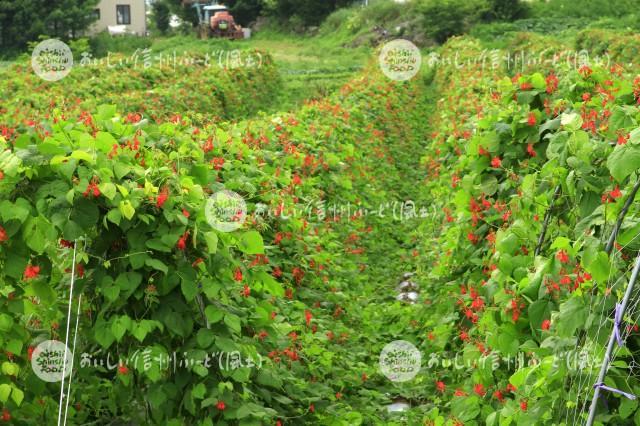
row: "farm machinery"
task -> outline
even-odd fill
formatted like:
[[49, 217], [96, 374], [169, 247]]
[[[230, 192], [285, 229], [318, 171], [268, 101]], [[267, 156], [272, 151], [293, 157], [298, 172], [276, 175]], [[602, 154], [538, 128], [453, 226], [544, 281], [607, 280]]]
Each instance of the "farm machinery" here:
[[236, 23], [233, 17], [226, 6], [219, 4], [206, 2], [195, 0], [183, 0], [183, 4], [190, 4], [197, 12], [199, 23], [199, 31], [200, 37], [205, 38], [213, 37], [233, 39], [240, 39], [244, 38], [244, 31], [242, 27]]

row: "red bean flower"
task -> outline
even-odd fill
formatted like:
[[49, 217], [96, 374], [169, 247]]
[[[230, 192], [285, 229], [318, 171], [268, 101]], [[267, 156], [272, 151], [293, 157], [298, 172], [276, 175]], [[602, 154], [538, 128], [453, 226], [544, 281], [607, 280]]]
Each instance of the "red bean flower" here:
[[27, 265], [24, 271], [23, 275], [25, 280], [34, 279], [38, 277], [40, 271], [40, 267], [38, 266]]

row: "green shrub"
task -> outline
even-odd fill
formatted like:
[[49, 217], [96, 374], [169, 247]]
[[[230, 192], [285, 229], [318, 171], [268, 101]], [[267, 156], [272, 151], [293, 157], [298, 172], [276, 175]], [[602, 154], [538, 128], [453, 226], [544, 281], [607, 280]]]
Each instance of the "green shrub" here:
[[452, 36], [462, 34], [469, 30], [475, 23], [479, 22], [480, 18], [489, 11], [489, 4], [484, 0], [445, 0], [441, 1], [431, 0], [423, 0], [418, 6], [418, 10], [422, 17], [426, 35], [441, 43], [445, 41]]
[[135, 52], [138, 49], [144, 49], [151, 46], [151, 41], [149, 38], [130, 35], [124, 35], [112, 36], [106, 32], [101, 32], [91, 39], [89, 43], [94, 56], [97, 57], [104, 57], [110, 52], [117, 52], [126, 54]]

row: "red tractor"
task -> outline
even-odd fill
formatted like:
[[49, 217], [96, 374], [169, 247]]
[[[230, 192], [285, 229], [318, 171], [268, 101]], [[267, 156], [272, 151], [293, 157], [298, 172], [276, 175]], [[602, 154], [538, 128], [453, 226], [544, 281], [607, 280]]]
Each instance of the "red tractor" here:
[[226, 6], [218, 4], [206, 4], [196, 0], [183, 0], [183, 4], [191, 4], [196, 10], [198, 15], [200, 30], [200, 34], [201, 38], [216, 37], [234, 39], [240, 39], [244, 38], [244, 32], [242, 27], [236, 24], [234, 19]]

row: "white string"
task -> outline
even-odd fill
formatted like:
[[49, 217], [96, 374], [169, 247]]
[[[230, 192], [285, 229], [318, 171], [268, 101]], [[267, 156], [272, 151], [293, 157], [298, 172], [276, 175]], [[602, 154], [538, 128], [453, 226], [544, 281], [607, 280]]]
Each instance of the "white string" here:
[[[71, 312], [73, 293], [75, 278], [76, 255], [77, 251], [77, 239], [74, 244], [73, 260], [71, 274], [71, 278], [69, 298], [66, 327], [65, 344], [65, 348], [63, 360], [62, 380], [61, 384], [59, 401], [58, 420], [57, 425], [60, 426], [62, 419], [62, 404], [63, 398], [69, 396], [64, 394], [64, 389], [66, 370], [66, 362], [68, 354], [69, 333], [70, 327]], [[65, 426], [66, 424], [66, 413], [65, 415]], [[70, 377], [69, 386], [71, 381]]]
[[[75, 327], [73, 343], [72, 352], [75, 356], [76, 350], [76, 346], [78, 330], [82, 299], [82, 292], [79, 296], [77, 313]], [[70, 395], [71, 390], [71, 386], [73, 374], [74, 360], [74, 356], [72, 356], [71, 360], [69, 381], [67, 391], [67, 395]], [[65, 401], [65, 405], [64, 424], [65, 426], [67, 423], [67, 418], [69, 402], [68, 396]]]

